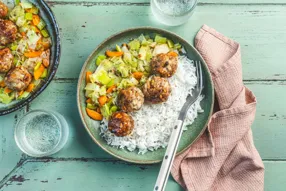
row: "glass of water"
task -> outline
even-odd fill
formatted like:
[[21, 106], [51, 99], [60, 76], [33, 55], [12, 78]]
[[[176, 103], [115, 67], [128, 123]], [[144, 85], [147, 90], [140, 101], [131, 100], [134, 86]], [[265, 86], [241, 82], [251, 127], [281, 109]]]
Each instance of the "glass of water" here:
[[162, 23], [166, 25], [173, 26], [181, 25], [182, 24], [186, 22], [191, 16], [192, 15], [197, 4], [197, 0], [151, 0], [151, 9], [154, 16]]
[[21, 150], [28, 155], [34, 157], [42, 157], [51, 155], [57, 152], [64, 147], [67, 141], [69, 133], [68, 125], [66, 121], [63, 116], [58, 113], [53, 111], [37, 110], [33, 110], [22, 117], [16, 125], [15, 129], [15, 133], [14, 135], [16, 143]]

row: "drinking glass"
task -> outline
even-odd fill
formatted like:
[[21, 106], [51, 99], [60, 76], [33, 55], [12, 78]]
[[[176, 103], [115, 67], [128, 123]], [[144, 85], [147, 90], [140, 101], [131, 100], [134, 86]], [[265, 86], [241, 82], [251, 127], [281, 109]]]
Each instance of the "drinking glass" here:
[[197, 4], [197, 0], [151, 0], [151, 9], [154, 16], [162, 23], [166, 25], [173, 26], [181, 25], [182, 24], [186, 22], [191, 16], [192, 15]]

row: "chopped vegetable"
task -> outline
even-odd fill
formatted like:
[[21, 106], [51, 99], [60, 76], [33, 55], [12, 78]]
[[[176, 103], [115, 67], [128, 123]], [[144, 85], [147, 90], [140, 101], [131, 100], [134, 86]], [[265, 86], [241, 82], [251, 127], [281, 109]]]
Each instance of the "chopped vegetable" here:
[[103, 119], [103, 116], [99, 113], [93, 110], [86, 108], [86, 111], [89, 117], [95, 120], [100, 121]]
[[117, 52], [119, 51], [115, 52], [114, 52], [107, 50], [106, 53], [107, 56], [110, 57], [119, 57], [123, 55], [123, 52]]
[[174, 44], [174, 49], [181, 49], [182, 46], [178, 43], [176, 44]]
[[12, 21], [16, 22], [18, 18], [25, 15], [24, 9], [20, 6], [15, 6], [11, 11], [9, 15], [9, 19]]
[[13, 99], [13, 97], [11, 97], [7, 94], [2, 93], [1, 95], [0, 93], [0, 102], [4, 103], [5, 104], [9, 104]]
[[13, 90], [10, 89], [6, 87], [4, 90], [4, 93], [8, 94], [12, 92]]
[[163, 44], [167, 42], [167, 38], [163, 37], [159, 35], [156, 35], [155, 38], [155, 42], [159, 44]]
[[32, 58], [39, 57], [42, 53], [42, 51], [31, 51], [33, 52], [28, 52], [24, 53], [25, 57]]
[[110, 86], [107, 90], [106, 93], [112, 93], [113, 91], [116, 87], [116, 85], [114, 85]]
[[33, 18], [33, 14], [31, 13], [26, 13], [25, 15], [25, 19], [28, 20], [32, 20]]
[[42, 78], [42, 79], [47, 77], [47, 69], [45, 68], [40, 78]]
[[116, 49], [118, 52], [122, 52], [121, 48], [119, 47], [121, 46], [116, 45]]
[[144, 74], [141, 72], [135, 72], [132, 74], [135, 79], [140, 80]]
[[28, 92], [32, 92], [35, 86], [36, 85], [32, 83], [30, 84], [29, 84], [25, 91]]
[[32, 21], [35, 26], [37, 26], [40, 22], [41, 19], [40, 18], [38, 15], [33, 15]]
[[34, 68], [34, 71], [39, 70], [37, 69], [41, 66], [41, 62], [38, 62]]
[[45, 29], [43, 28], [47, 25], [46, 24], [41, 18], [38, 24], [34, 24], [38, 27], [39, 30]]
[[4, 80], [0, 82], [0, 87], [5, 87], [6, 86]]
[[102, 106], [107, 102], [108, 98], [105, 96], [100, 96], [98, 99], [99, 105]]
[[132, 40], [134, 41], [129, 42], [129, 44], [128, 45], [131, 50], [139, 50], [140, 46], [140, 41], [137, 39]]
[[95, 110], [96, 108], [97, 107], [90, 103], [87, 103], [87, 108], [90, 109]]
[[49, 34], [47, 30], [46, 29], [42, 29], [44, 30], [41, 30], [41, 34], [44, 35], [42, 36], [46, 38], [49, 37]]
[[167, 40], [167, 45], [168, 43], [169, 48], [173, 48], [174, 46], [174, 45], [173, 41], [169, 40]]
[[17, 95], [20, 96], [25, 92], [23, 90], [19, 92], [18, 91]]
[[96, 65], [98, 66], [105, 58], [106, 60], [106, 56], [104, 55], [99, 55], [96, 60]]
[[92, 101], [89, 97], [86, 101], [86, 103], [92, 103]]
[[118, 107], [114, 105], [114, 107], [113, 105], [110, 109], [110, 112], [113, 113], [117, 111], [118, 109]]
[[34, 76], [35, 80], [38, 80], [42, 75], [45, 70], [45, 67], [41, 64], [39, 68], [38, 69], [34, 71]]
[[178, 55], [176, 52], [172, 51], [167, 54], [170, 56], [177, 57]]
[[87, 71], [86, 74], [86, 83], [90, 83], [90, 75], [93, 73], [91, 71]]
[[26, 91], [25, 91], [16, 99], [23, 99], [28, 97], [30, 93]]
[[33, 4], [25, 0], [21, 0], [20, 6], [21, 4], [22, 8], [27, 9], [29, 9], [33, 7]]

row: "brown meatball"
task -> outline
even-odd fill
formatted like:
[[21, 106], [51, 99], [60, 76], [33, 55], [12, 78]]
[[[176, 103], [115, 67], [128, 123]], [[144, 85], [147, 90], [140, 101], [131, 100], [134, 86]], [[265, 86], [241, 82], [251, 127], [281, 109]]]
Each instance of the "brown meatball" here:
[[166, 78], [164, 78], [156, 76], [151, 76], [146, 82], [143, 87], [143, 92], [145, 100], [146, 101], [152, 103], [159, 103], [167, 101], [168, 98], [171, 92], [171, 88], [170, 84]]
[[135, 87], [130, 87], [126, 89], [120, 91], [118, 98], [118, 105], [121, 109], [122, 110], [126, 112], [130, 112], [139, 110], [142, 106], [144, 102], [144, 96], [142, 92], [139, 88]]
[[9, 48], [5, 48], [0, 50], [0, 73], [4, 73], [8, 72], [11, 68], [13, 63], [13, 56]]
[[111, 117], [109, 121], [108, 126], [109, 131], [115, 134], [116, 136], [121, 137], [129, 135], [133, 130], [134, 126], [134, 121], [131, 116], [126, 113], [122, 112], [115, 112]]
[[0, 45], [5, 45], [10, 43], [14, 41], [15, 41], [17, 34], [17, 28], [15, 24], [11, 21], [10, 20], [6, 20], [0, 19]]
[[177, 69], [178, 65], [178, 58], [176, 54], [175, 53], [173, 54], [168, 53], [166, 54], [161, 53], [152, 58], [151, 62], [150, 63], [151, 67], [151, 71], [153, 74], [157, 74], [161, 76], [162, 77], [170, 77], [174, 75]]
[[27, 86], [31, 83], [32, 77], [30, 73], [23, 67], [17, 67], [9, 71], [4, 80], [6, 81], [4, 81], [8, 88], [13, 90], [20, 91], [21, 91], [27, 88]]
[[6, 17], [8, 12], [8, 7], [2, 2], [0, 2], [0, 19], [2, 17]]

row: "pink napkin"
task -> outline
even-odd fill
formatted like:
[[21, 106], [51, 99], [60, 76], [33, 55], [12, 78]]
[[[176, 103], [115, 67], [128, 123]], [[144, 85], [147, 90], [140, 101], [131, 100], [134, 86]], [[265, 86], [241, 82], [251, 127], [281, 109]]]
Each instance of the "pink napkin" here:
[[262, 191], [264, 186], [264, 167], [261, 158], [254, 145], [252, 136], [251, 125], [255, 118], [256, 106], [256, 99], [253, 93], [244, 86], [242, 79], [242, 71], [240, 45], [232, 40], [224, 36], [208, 26], [204, 25], [198, 33], [195, 39], [195, 45], [198, 51], [200, 52], [207, 64], [211, 73], [214, 84], [218, 108], [212, 116], [207, 129], [200, 139], [193, 144], [190, 149], [176, 157], [172, 170], [172, 174], [175, 180], [183, 187], [188, 190], [195, 191], [207, 191], [211, 190], [224, 191]]

